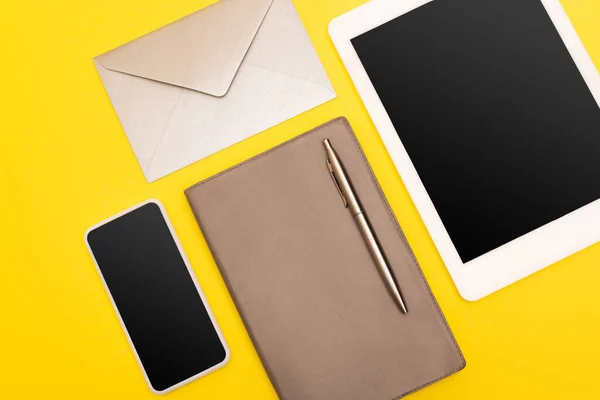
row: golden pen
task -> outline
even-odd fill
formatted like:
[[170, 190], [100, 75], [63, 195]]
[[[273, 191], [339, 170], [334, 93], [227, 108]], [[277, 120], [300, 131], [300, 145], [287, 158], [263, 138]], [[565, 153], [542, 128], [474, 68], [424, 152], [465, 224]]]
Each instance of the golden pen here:
[[376, 265], [397, 305], [403, 313], [407, 313], [407, 309], [399, 285], [379, 242], [363, 210], [358, 197], [348, 177], [341, 161], [330, 143], [329, 139], [325, 139], [324, 144], [327, 156], [327, 166], [339, 193], [341, 196], [345, 207], [349, 209], [365, 242]]

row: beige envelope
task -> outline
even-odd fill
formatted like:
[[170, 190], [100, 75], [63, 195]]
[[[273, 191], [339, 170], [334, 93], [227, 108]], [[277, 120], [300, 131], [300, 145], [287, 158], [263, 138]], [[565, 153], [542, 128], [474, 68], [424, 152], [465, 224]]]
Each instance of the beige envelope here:
[[291, 0], [222, 0], [217, 3], [96, 58], [95, 64], [116, 112], [147, 180], [151, 182], [317, 106], [335, 97], [335, 93], [300, 20]]

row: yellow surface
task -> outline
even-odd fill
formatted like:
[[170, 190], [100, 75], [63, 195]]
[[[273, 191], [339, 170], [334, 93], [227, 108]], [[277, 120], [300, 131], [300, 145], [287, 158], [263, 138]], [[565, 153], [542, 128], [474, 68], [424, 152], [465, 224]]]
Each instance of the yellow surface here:
[[[365, 2], [361, 0], [294, 0], [339, 97], [333, 101], [150, 185], [145, 181], [94, 68], [92, 57], [207, 5], [212, 0], [179, 0], [27, 1], [4, 1], [0, 13], [0, 111], [2, 131], [0, 138], [0, 399], [150, 399], [155, 396], [148, 390], [84, 245], [83, 234], [87, 227], [151, 196], [160, 199], [165, 205], [233, 353], [228, 366], [166, 396], [170, 399], [277, 399], [254, 350], [186, 202], [182, 190], [197, 182], [339, 115], [348, 116], [464, 352], [468, 364], [465, 370], [410, 397], [415, 400], [438, 399], [600, 399], [598, 378], [600, 354], [600, 245], [596, 245], [476, 303], [461, 300], [329, 39], [326, 26], [331, 19]], [[596, 65], [600, 65], [600, 0], [568, 0], [563, 2]]]

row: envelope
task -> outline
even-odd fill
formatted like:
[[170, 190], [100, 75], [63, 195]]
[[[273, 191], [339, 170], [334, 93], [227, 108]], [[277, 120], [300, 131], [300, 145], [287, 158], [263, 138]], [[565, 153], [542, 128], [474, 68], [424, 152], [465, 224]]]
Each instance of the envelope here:
[[151, 182], [315, 107], [334, 98], [335, 93], [293, 5], [291, 0], [222, 0], [195, 13], [100, 56], [94, 59], [97, 70], [147, 181]]

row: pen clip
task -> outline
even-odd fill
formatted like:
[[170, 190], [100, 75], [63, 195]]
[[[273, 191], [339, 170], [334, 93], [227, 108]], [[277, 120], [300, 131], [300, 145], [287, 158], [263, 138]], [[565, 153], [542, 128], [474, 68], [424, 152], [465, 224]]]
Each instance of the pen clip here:
[[328, 170], [332, 178], [337, 190], [339, 193], [342, 199], [345, 208], [349, 207], [348, 206], [348, 202], [344, 196], [342, 191], [333, 172], [333, 168], [329, 159], [328, 157], [326, 160]]

